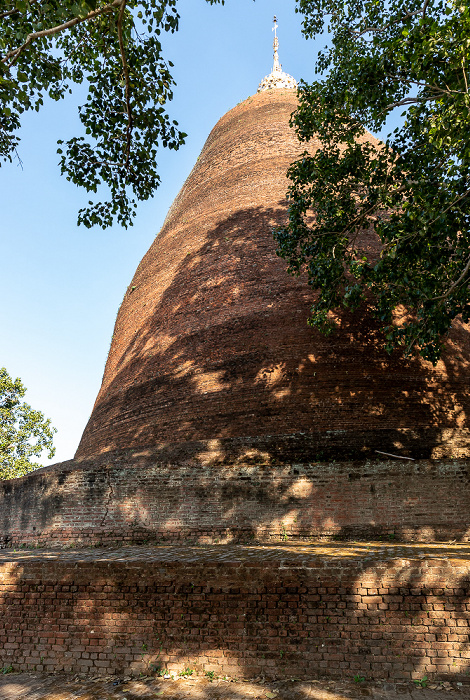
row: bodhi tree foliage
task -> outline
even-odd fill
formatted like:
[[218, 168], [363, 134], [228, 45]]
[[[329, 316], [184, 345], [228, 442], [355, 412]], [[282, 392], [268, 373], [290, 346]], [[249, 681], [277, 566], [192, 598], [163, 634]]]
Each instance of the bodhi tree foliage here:
[[31, 457], [40, 457], [44, 450], [50, 460], [54, 455], [53, 436], [56, 431], [51, 425], [50, 419], [45, 419], [44, 415], [21, 400], [27, 391], [19, 378], [14, 380], [10, 377], [5, 368], [0, 368], [0, 479], [7, 479], [21, 476], [41, 466], [40, 464], [31, 461]]
[[[310, 38], [329, 30], [331, 43], [318, 54], [316, 69], [323, 78], [311, 84], [301, 83], [299, 108], [291, 119], [301, 141], [307, 142], [316, 134], [322, 145], [313, 156], [305, 152], [289, 169], [289, 224], [275, 232], [279, 255], [286, 259], [290, 273], [305, 274], [317, 294], [308, 323], [327, 333], [333, 328], [332, 313], [343, 307], [355, 309], [367, 301], [383, 330], [386, 349], [402, 348], [406, 356], [418, 353], [435, 364], [453, 319], [460, 314], [466, 323], [470, 314], [470, 137], [470, 12], [468, 0], [390, 0], [350, 0], [346, 3], [330, 0], [297, 0], [297, 10], [304, 14], [303, 33]], [[379, 131], [396, 111], [403, 119], [378, 148], [364, 138], [365, 130]], [[380, 242], [375, 257], [365, 250], [363, 230], [375, 232]]]
[[[166, 104], [172, 99], [174, 82], [170, 70], [173, 64], [164, 58], [160, 38], [162, 32], [175, 32], [178, 28], [177, 0], [5, 0], [0, 0], [0, 158], [10, 162], [16, 154], [21, 115], [27, 110], [40, 110], [46, 94], [55, 101], [61, 99], [78, 84], [87, 81], [89, 85], [86, 102], [78, 111], [86, 136], [76, 135], [59, 148], [61, 172], [71, 181], [92, 194], [102, 185], [109, 187], [109, 201], [91, 202], [79, 212], [78, 221], [88, 227], [97, 224], [106, 228], [116, 220], [125, 227], [132, 224], [137, 202], [151, 197], [160, 181], [157, 171], [156, 154], [159, 146], [178, 149], [186, 136], [166, 112]], [[212, 5], [225, 0], [205, 0]]]

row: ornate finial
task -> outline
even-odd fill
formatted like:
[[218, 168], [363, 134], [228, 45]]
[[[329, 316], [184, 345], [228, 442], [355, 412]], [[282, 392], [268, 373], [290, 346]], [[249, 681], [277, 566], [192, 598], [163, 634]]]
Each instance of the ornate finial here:
[[277, 36], [277, 18], [278, 17], [274, 16], [274, 25], [273, 30], [275, 34], [274, 39], [273, 45], [274, 55], [273, 72], [278, 71], [282, 72], [282, 68], [279, 62], [278, 51], [279, 46], [279, 42]]
[[278, 49], [279, 47], [279, 41], [277, 37], [277, 31], [278, 25], [276, 16], [274, 16], [274, 25], [273, 30], [275, 35], [273, 45], [274, 54], [273, 67], [271, 74], [265, 77], [258, 87], [258, 92], [276, 88], [297, 88], [297, 83], [293, 77], [283, 72], [282, 67], [279, 61]]

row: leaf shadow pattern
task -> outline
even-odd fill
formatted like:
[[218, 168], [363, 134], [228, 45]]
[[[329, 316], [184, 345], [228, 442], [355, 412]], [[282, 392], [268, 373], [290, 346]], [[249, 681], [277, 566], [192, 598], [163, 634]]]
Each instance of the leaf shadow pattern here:
[[175, 454], [172, 449], [167, 462], [161, 449], [118, 451], [78, 463], [74, 461], [44, 468], [19, 479], [0, 483], [0, 531], [6, 547], [41, 546], [72, 547], [78, 545], [179, 542], [183, 544], [280, 543], [317, 538], [340, 540], [429, 541], [467, 541], [470, 536], [467, 514], [470, 504], [468, 462], [464, 460], [437, 461], [323, 461], [307, 463], [258, 458], [259, 442], [255, 457], [246, 454], [246, 443], [241, 458], [225, 463], [213, 462], [215, 446], [209, 444], [207, 463], [202, 460], [202, 442], [193, 446], [199, 456], [174, 463]]
[[[192, 223], [163, 229], [139, 267], [120, 310], [103, 384], [75, 460], [39, 470], [25, 478], [0, 484], [0, 528], [10, 543], [145, 541], [151, 539], [214, 541], [264, 541], [321, 536], [368, 539], [381, 536], [403, 539], [465, 539], [469, 536], [467, 517], [469, 507], [467, 462], [448, 458], [467, 456], [469, 448], [467, 418], [469, 392], [466, 370], [469, 358], [468, 329], [457, 322], [441, 364], [435, 369], [418, 359], [408, 360], [382, 351], [379, 334], [365, 311], [340, 315], [339, 331], [327, 339], [305, 325], [312, 292], [301, 280], [288, 277], [274, 250], [271, 228], [285, 216], [285, 201], [276, 206], [239, 209], [212, 226], [210, 220], [200, 238], [190, 237]], [[418, 462], [377, 463], [376, 450], [422, 459]]]
[[469, 664], [470, 560], [468, 547], [363, 545], [353, 543], [347, 546], [207, 547], [126, 548], [88, 552], [2, 553], [0, 557], [2, 597], [1, 633], [21, 641], [20, 646], [3, 645], [0, 662], [8, 665], [14, 656], [17, 669], [64, 670], [125, 674], [153, 673], [159, 668], [176, 674], [186, 668], [241, 678], [262, 674], [269, 678], [365, 677], [400, 680], [430, 678], [466, 680]]
[[468, 457], [469, 437], [466, 421], [470, 398], [466, 375], [470, 360], [470, 330], [457, 320], [442, 360], [436, 368], [419, 359], [403, 359], [398, 352], [389, 356], [381, 347], [381, 336], [366, 310], [338, 314], [339, 330], [327, 339], [305, 324], [313, 295], [304, 281], [286, 276], [283, 263], [276, 257], [270, 229], [286, 215], [283, 201], [276, 207], [254, 207], [232, 213], [212, 228], [208, 225], [200, 241], [191, 239], [190, 251], [184, 253], [185, 228], [176, 242], [163, 230], [139, 267], [121, 306], [101, 390], [76, 455], [78, 459], [120, 449], [162, 446], [167, 455], [172, 445], [179, 455], [187, 442], [187, 457], [197, 458], [199, 441], [217, 440], [221, 459], [232, 458], [260, 439], [262, 453], [279, 456], [288, 435], [310, 444], [303, 458], [313, 459], [317, 455], [356, 458], [371, 455], [377, 449], [417, 458]]

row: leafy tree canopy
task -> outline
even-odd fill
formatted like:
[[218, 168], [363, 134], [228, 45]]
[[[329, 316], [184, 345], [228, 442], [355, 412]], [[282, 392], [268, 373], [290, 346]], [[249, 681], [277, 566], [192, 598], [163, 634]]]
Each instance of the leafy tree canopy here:
[[50, 419], [46, 419], [42, 413], [33, 409], [26, 403], [21, 401], [25, 394], [26, 390], [19, 378], [12, 380], [5, 368], [0, 368], [0, 479], [7, 479], [21, 476], [41, 466], [31, 461], [32, 456], [39, 457], [45, 449], [50, 460], [54, 455], [53, 435], [57, 430], [51, 426]]
[[[151, 198], [160, 181], [157, 171], [156, 155], [159, 145], [177, 150], [186, 136], [166, 113], [166, 103], [172, 99], [174, 82], [170, 70], [173, 64], [162, 56], [161, 32], [175, 32], [178, 27], [177, 0], [4, 0], [0, 0], [0, 159], [11, 161], [16, 152], [21, 115], [27, 110], [41, 108], [45, 94], [55, 100], [63, 98], [74, 86], [86, 80], [89, 85], [86, 102], [78, 111], [87, 137], [75, 136], [59, 149], [61, 171], [69, 180], [95, 194], [101, 184], [107, 185], [110, 191], [109, 202], [91, 202], [79, 212], [78, 221], [88, 227], [97, 224], [106, 228], [116, 220], [125, 227], [132, 224], [138, 200]], [[206, 0], [214, 4], [225, 0]]]
[[[460, 313], [466, 322], [470, 315], [470, 240], [469, 217], [470, 189], [470, 12], [468, 0], [376, 0], [340, 2], [333, 0], [297, 0], [297, 10], [304, 14], [303, 33], [310, 38], [329, 30], [332, 41], [318, 55], [316, 69], [324, 77], [312, 84], [301, 83], [299, 108], [291, 120], [301, 141], [307, 142], [317, 134], [322, 146], [313, 156], [306, 153], [290, 167], [290, 213], [288, 225], [275, 232], [279, 254], [287, 260], [290, 273], [308, 275], [309, 282], [318, 293], [309, 323], [327, 333], [332, 329], [331, 312], [341, 307], [356, 308], [367, 299], [384, 330], [386, 349], [401, 347], [406, 354], [417, 352], [435, 364], [453, 319]], [[365, 138], [364, 126], [374, 132], [383, 128], [388, 117], [398, 109], [404, 120], [378, 149]], [[365, 250], [363, 230], [375, 231], [381, 244], [375, 257]], [[405, 322], [393, 322], [398, 310], [405, 310]]]

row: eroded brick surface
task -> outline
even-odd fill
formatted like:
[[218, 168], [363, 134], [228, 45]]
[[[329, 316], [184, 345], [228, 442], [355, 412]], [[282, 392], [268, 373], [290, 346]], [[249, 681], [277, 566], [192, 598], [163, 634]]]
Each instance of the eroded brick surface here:
[[112, 453], [92, 460], [66, 462], [39, 470], [19, 479], [0, 482], [0, 545], [13, 547], [23, 543], [58, 545], [76, 543], [166, 541], [228, 542], [235, 541], [281, 541], [286, 538], [336, 537], [341, 539], [356, 538], [368, 539], [380, 536], [422, 541], [458, 539], [463, 542], [469, 538], [468, 515], [470, 508], [468, 461], [323, 462], [311, 464], [276, 461], [231, 463], [194, 460], [180, 464], [165, 460], [164, 451], [157, 450]]
[[314, 547], [279, 547], [133, 548], [87, 552], [2, 552], [0, 558], [0, 664], [23, 670], [67, 670], [109, 673], [144, 672], [161, 665], [173, 672], [188, 668], [242, 677], [264, 673], [269, 677], [348, 676], [359, 673], [370, 678], [464, 677], [470, 656], [468, 632], [470, 581], [470, 553], [467, 546], [355, 544]]
[[[376, 449], [418, 457], [467, 457], [470, 443], [466, 420], [469, 404], [467, 373], [470, 349], [468, 327], [456, 322], [442, 360], [436, 368], [417, 359], [404, 361], [398, 354], [390, 356], [379, 348], [380, 340], [367, 314], [342, 314], [340, 331], [327, 339], [305, 325], [313, 293], [303, 281], [286, 275], [284, 262], [276, 257], [271, 228], [286, 220], [286, 169], [303, 149], [288, 126], [289, 116], [296, 106], [296, 91], [272, 90], [252, 96], [226, 114], [214, 127], [193, 170], [169, 212], [161, 232], [141, 262], [127, 290], [118, 315], [101, 389], [76, 457], [89, 457], [108, 450], [163, 445], [173, 450], [176, 462], [201, 441], [231, 441], [231, 452], [238, 458], [254, 440], [261, 440], [263, 452], [275, 457], [289, 437], [309, 437], [313, 457], [321, 453], [336, 458], [369, 454]], [[365, 232], [359, 242], [366, 252], [377, 255], [377, 241]], [[313, 151], [319, 146], [314, 139], [308, 146]]]

